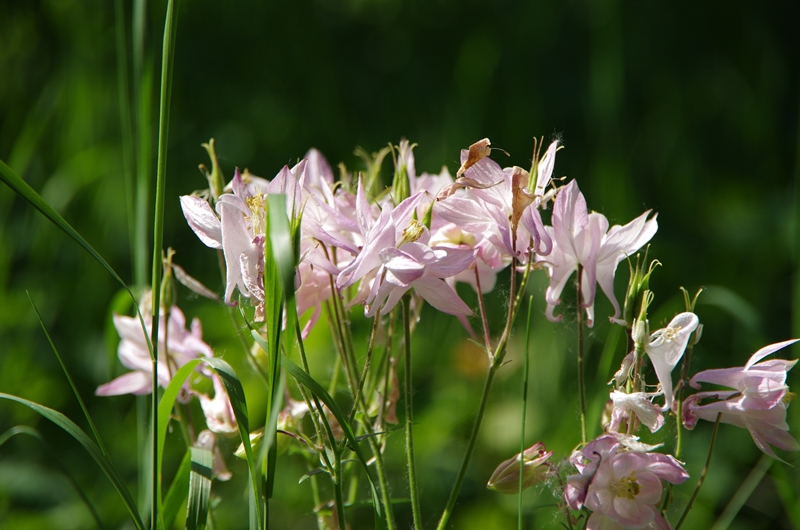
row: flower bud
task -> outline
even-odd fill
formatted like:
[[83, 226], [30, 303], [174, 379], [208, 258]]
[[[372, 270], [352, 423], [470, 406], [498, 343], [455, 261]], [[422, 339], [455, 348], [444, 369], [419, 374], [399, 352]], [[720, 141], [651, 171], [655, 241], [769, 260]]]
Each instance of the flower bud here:
[[554, 453], [546, 451], [545, 444], [538, 442], [523, 452], [501, 463], [496, 469], [487, 483], [487, 488], [506, 494], [515, 494], [520, 492], [520, 462], [523, 458], [522, 471], [523, 476], [522, 483], [522, 490], [542, 481], [550, 472], [549, 466], [544, 464]]

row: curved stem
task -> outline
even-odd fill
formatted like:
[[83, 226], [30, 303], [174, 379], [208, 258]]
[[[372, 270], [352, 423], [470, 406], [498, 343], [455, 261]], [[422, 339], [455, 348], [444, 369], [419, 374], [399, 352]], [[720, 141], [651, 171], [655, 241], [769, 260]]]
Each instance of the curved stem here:
[[702, 471], [696, 487], [691, 497], [683, 514], [675, 527], [675, 530], [679, 530], [692, 507], [693, 503], [697, 497], [706, 477], [710, 465], [716, 438], [721, 418], [721, 413], [718, 413], [717, 416], [712, 433], [708, 456], [704, 467]]

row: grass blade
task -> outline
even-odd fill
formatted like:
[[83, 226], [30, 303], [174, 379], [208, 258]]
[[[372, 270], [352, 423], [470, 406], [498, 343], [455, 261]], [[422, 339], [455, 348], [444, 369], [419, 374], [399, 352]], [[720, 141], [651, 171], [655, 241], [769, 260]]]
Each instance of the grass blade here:
[[81, 444], [99, 465], [122, 499], [135, 525], [138, 530], [145, 530], [145, 526], [139, 514], [133, 499], [116, 469], [108, 458], [83, 430], [71, 420], [61, 413], [39, 404], [14, 395], [0, 393], [0, 398], [16, 402], [26, 406], [57, 425], [65, 431]]
[[38, 439], [56, 462], [79, 496], [90, 512], [98, 528], [103, 529], [105, 528], [95, 508], [84, 491], [67, 468], [66, 468], [58, 457], [56, 452], [45, 441], [37, 430], [26, 426], [16, 426], [3, 433], [0, 437], [0, 447], [12, 437], [19, 434], [26, 434]]
[[29, 299], [47, 339], [75, 395], [94, 435], [95, 439], [103, 454], [107, 456], [108, 452], [105, 447], [102, 441], [98, 431], [73, 380], [64, 363], [46, 327], [36, 306], [31, 297], [29, 292], [25, 291]]
[[165, 529], [172, 528], [180, 507], [187, 501], [189, 490], [190, 471], [192, 464], [192, 456], [190, 451], [187, 451], [183, 459], [168, 491], [164, 499], [163, 506], [161, 511]]
[[[10, 168], [0, 159], [0, 179], [13, 190], [24, 198], [54, 224], [62, 230], [82, 247], [99, 263], [124, 287], [128, 289], [125, 283], [114, 270], [90, 244], [62, 218], [60, 214], [53, 209], [43, 198]], [[128, 291], [132, 298], [133, 294]]]
[[212, 453], [209, 449], [198, 447], [191, 447], [191, 470], [189, 484], [189, 493], [187, 507], [187, 515], [185, 527], [188, 530], [204, 530], [207, 525], [212, 474]]

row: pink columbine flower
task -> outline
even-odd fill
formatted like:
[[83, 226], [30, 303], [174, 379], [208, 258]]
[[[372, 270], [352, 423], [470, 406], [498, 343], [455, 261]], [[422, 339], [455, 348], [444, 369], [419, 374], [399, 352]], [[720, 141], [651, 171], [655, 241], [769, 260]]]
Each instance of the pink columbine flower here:
[[[786, 450], [800, 450], [800, 444], [788, 433], [789, 427], [786, 421], [786, 400], [788, 388], [785, 383], [787, 372], [798, 362], [778, 359], [759, 362], [766, 356], [794, 343], [797, 339], [766, 346], [754, 353], [743, 367], [704, 370], [692, 377], [689, 384], [695, 388], [700, 388], [700, 382], [724, 386], [735, 390], [699, 392], [686, 399], [683, 408], [683, 423], [689, 429], [694, 429], [698, 419], [714, 422], [719, 413], [721, 422], [748, 429], [757, 447], [769, 456], [778, 459], [771, 446]], [[700, 402], [706, 399], [717, 399], [705, 405]]]
[[397, 248], [391, 247], [382, 250], [379, 254], [382, 264], [378, 271], [366, 301], [367, 307], [366, 316], [374, 316], [379, 309], [382, 314], [386, 314], [398, 303], [402, 296], [411, 288], [435, 308], [446, 313], [456, 315], [468, 315], [473, 313], [452, 288], [443, 280], [457, 274], [469, 267], [475, 260], [474, 253], [471, 249], [440, 247], [431, 247], [418, 242], [409, 242]]
[[587, 326], [592, 327], [594, 320], [594, 302], [597, 283], [614, 306], [614, 315], [609, 319], [615, 322], [621, 313], [613, 288], [615, 272], [619, 262], [635, 252], [652, 238], [657, 230], [656, 215], [649, 219], [650, 209], [624, 226], [615, 225], [610, 228], [606, 217], [598, 213], [588, 213], [585, 199], [574, 179], [558, 193], [553, 210], [553, 226], [545, 228], [554, 241], [552, 253], [547, 257], [536, 257], [548, 270], [551, 281], [546, 293], [547, 308], [546, 315], [551, 321], [559, 321], [563, 316], [553, 316], [553, 310], [560, 302], [561, 293], [572, 273], [576, 271], [579, 265], [584, 269], [581, 280], [583, 304], [587, 315]]
[[564, 495], [569, 508], [579, 510], [584, 506], [593, 512], [587, 522], [586, 530], [637, 529], [647, 528], [668, 530], [669, 526], [660, 514], [658, 506], [662, 495], [662, 480], [675, 484], [683, 483], [689, 476], [679, 462], [673, 456], [643, 451], [642, 444], [628, 443], [630, 438], [620, 435], [601, 435], [571, 456], [570, 461], [580, 473], [568, 477]]
[[[117, 353], [123, 366], [133, 370], [97, 388], [96, 394], [102, 396], [129, 394], [149, 394], [152, 389], [152, 363], [145, 336], [138, 318], [114, 315], [114, 324], [121, 338]], [[160, 385], [165, 388], [169, 385], [173, 373], [187, 362], [198, 357], [213, 357], [213, 351], [202, 339], [202, 330], [200, 321], [196, 318], [192, 321], [190, 329], [186, 329], [185, 316], [177, 306], [172, 306], [166, 326], [164, 313], [162, 308], [159, 326], [159, 343], [158, 380]], [[150, 293], [143, 297], [141, 308], [149, 337], [152, 324], [150, 305]], [[188, 384], [180, 396], [182, 401], [189, 401]], [[167, 345], [163, 342], [167, 336]]]

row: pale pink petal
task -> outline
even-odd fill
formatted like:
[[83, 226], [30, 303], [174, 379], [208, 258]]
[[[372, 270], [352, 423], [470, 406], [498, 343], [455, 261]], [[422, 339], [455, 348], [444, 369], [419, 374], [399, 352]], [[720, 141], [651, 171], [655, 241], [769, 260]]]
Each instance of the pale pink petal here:
[[127, 394], [143, 395], [151, 393], [152, 387], [152, 379], [150, 374], [142, 371], [133, 371], [122, 375], [111, 381], [98, 387], [95, 394], [99, 396], [109, 396]]
[[201, 241], [207, 246], [211, 248], [218, 249], [222, 249], [222, 237], [220, 221], [206, 200], [199, 197], [191, 196], [180, 196], [180, 202], [183, 213], [189, 225]]
[[472, 311], [470, 309], [447, 283], [440, 279], [423, 277], [413, 282], [412, 285], [416, 291], [420, 295], [435, 308], [446, 313], [456, 315], [471, 315]]

